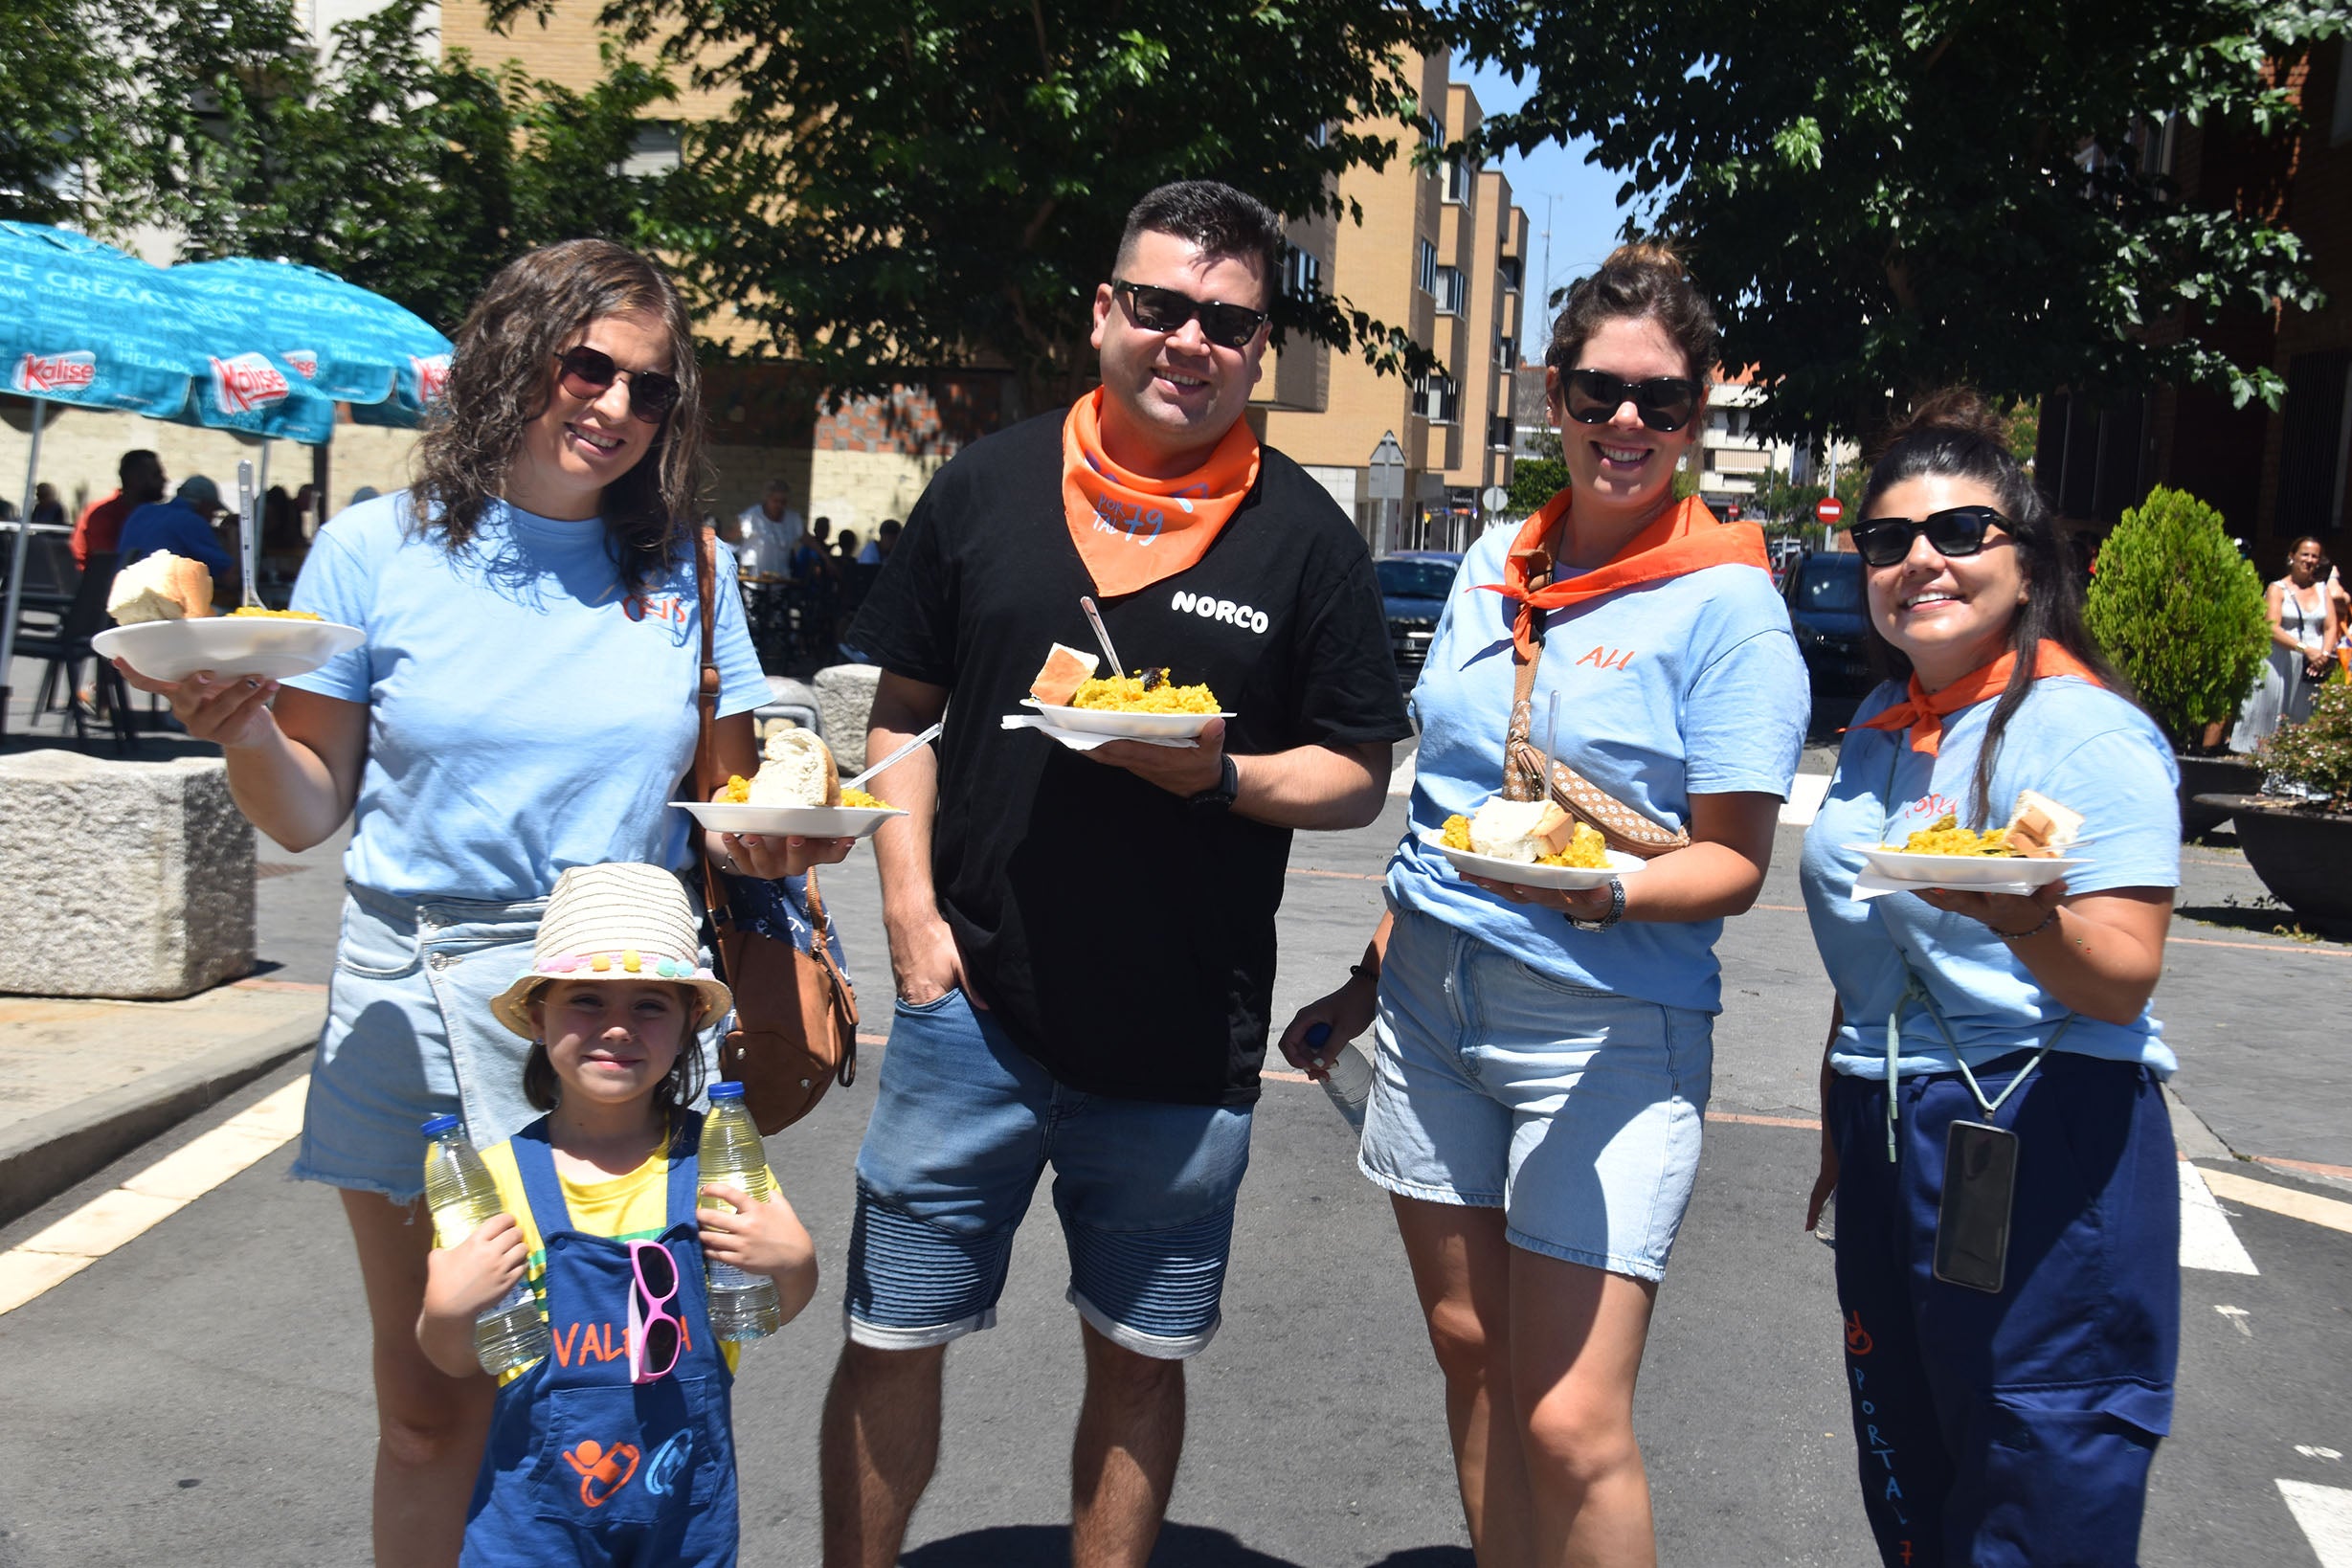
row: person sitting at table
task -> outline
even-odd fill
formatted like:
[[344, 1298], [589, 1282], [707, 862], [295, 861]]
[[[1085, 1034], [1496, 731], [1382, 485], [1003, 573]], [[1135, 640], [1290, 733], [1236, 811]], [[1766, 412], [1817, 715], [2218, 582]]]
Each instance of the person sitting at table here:
[[133, 449], [123, 454], [118, 466], [119, 491], [90, 504], [77, 523], [70, 543], [77, 567], [87, 568], [92, 555], [117, 551], [122, 529], [131, 512], [142, 505], [162, 500], [167, 490], [167, 475], [158, 454], [146, 449]]
[[34, 525], [63, 525], [66, 520], [66, 512], [54, 485], [47, 481], [36, 483], [34, 502], [30, 520]]
[[183, 481], [170, 500], [140, 505], [125, 519], [119, 542], [120, 565], [126, 566], [159, 549], [202, 562], [211, 574], [216, 593], [238, 577], [237, 562], [216, 538], [213, 526], [223, 510], [216, 484], [210, 478], [197, 474]]

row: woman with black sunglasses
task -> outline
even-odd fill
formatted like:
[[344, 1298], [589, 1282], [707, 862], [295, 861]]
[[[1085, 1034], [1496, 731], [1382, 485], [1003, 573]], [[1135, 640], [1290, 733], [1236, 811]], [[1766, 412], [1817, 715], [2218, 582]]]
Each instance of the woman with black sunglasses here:
[[[364, 643], [315, 671], [281, 682], [199, 675], [170, 685], [124, 676], [167, 696], [192, 737], [221, 744], [238, 805], [272, 840], [299, 851], [352, 824], [337, 964], [294, 1175], [341, 1188], [371, 1316], [378, 1422], [373, 1547], [378, 1564], [445, 1563], [456, 1558], [493, 1396], [488, 1378], [451, 1378], [427, 1361], [414, 1337], [434, 1228], [417, 1221], [426, 1118], [458, 1112], [480, 1146], [505, 1138], [536, 1114], [523, 1095], [525, 1042], [491, 1022], [487, 1002], [527, 968], [546, 900], [564, 868], [610, 862], [687, 862], [687, 821], [667, 803], [696, 747], [701, 660], [696, 527], [703, 477], [700, 388], [688, 314], [658, 266], [613, 243], [580, 239], [522, 256], [494, 278], [459, 330], [446, 392], [419, 443], [414, 487], [355, 505], [322, 528], [294, 591], [293, 607], [364, 629]], [[715, 594], [720, 768], [749, 775], [758, 768], [750, 710], [768, 698], [736, 592]], [[844, 841], [725, 838], [707, 847], [750, 877], [784, 878], [846, 853]]]
[[[2082, 624], [2080, 592], [2046, 506], [1981, 400], [1949, 392], [1924, 405], [1873, 466], [1852, 538], [1866, 564], [1870, 633], [1896, 676], [1863, 703], [1803, 851], [1802, 882], [1814, 934], [1837, 993], [1823, 1075], [1824, 1143], [1806, 1227], [1836, 1194], [1836, 1270], [1864, 1507], [1889, 1566], [2134, 1563], [2148, 1466], [2170, 1417], [2179, 1311], [2177, 1172], [2161, 1083], [2176, 1066], [2150, 1009], [2178, 874], [2177, 774], [2164, 737], [2136, 706]], [[2063, 874], [2038, 887], [1955, 891], [1866, 878], [1860, 845], [1894, 845], [1951, 818], [1975, 830], [2001, 829], [2033, 791], [2023, 824], [2065, 856]]]
[[[1483, 1563], [1652, 1562], [1649, 1490], [1632, 1422], [1632, 1397], [1659, 1282], [1695, 1178], [1721, 986], [1714, 950], [1724, 917], [1745, 911], [1759, 891], [1808, 717], [1806, 679], [1755, 526], [1719, 526], [1699, 502], [1675, 499], [1671, 477], [1696, 441], [1716, 336], [1711, 309], [1669, 251], [1629, 245], [1571, 289], [1546, 355], [1548, 402], [1573, 482], [1513, 536], [1491, 533], [1467, 555], [1413, 696], [1422, 727], [1411, 823], [1386, 884], [1390, 911], [1348, 984], [1299, 1013], [1281, 1042], [1288, 1060], [1320, 1077], [1335, 1044], [1376, 1025], [1377, 1073], [1358, 1161], [1389, 1192], [1447, 1391], [1448, 1422], [1470, 1535]], [[1456, 874], [1433, 839], [1500, 793], [1524, 803], [1550, 795], [1609, 838], [1621, 874], [1581, 891]]]

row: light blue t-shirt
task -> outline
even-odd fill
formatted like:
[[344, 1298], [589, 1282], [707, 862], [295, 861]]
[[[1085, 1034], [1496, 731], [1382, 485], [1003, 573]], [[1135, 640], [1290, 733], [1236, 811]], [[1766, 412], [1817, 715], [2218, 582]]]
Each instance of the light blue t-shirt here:
[[[1809, 718], [1809, 688], [1784, 607], [1763, 570], [1722, 564], [1549, 613], [1534, 694], [1534, 742], [1544, 745], [1548, 693], [1560, 692], [1558, 756], [1621, 800], [1669, 828], [1688, 825], [1694, 795], [1756, 792], [1786, 797]], [[1624, 923], [1604, 932], [1579, 931], [1558, 912], [1514, 905], [1459, 878], [1442, 854], [1420, 841], [1452, 815], [1470, 815], [1500, 789], [1514, 674], [1511, 629], [1517, 602], [1475, 586], [1501, 582], [1512, 531], [1490, 530], [1465, 555], [1412, 699], [1422, 727], [1408, 834], [1391, 863], [1387, 885], [1392, 903], [1426, 913], [1559, 980], [1667, 1005], [1718, 1011], [1720, 972], [1713, 952], [1722, 922]]]
[[[369, 706], [368, 750], [345, 867], [349, 881], [405, 898], [441, 896], [514, 902], [547, 895], [565, 868], [617, 860], [683, 867], [691, 818], [669, 804], [689, 767], [697, 735], [700, 638], [694, 568], [689, 558], [646, 596], [625, 595], [603, 521], [549, 521], [497, 502], [485, 510], [476, 538], [459, 553], [409, 527], [409, 493], [395, 492], [348, 508], [321, 529], [296, 585], [291, 606], [366, 630], [364, 643], [287, 685]], [[725, 582], [715, 596], [721, 717], [750, 710], [767, 701], [767, 686], [745, 625], [739, 590]]]
[[[1946, 715], [1937, 756], [1912, 751], [1908, 730], [1870, 730], [1859, 726], [1901, 698], [1904, 688], [1889, 683], [1865, 699], [1845, 740], [1831, 788], [1805, 839], [1800, 874], [1812, 932], [1843, 1007], [1844, 1025], [1829, 1054], [1835, 1071], [1864, 1078], [1885, 1078], [1888, 1018], [1906, 989], [1906, 963], [1927, 989], [1971, 1066], [2048, 1042], [2068, 1011], [2039, 986], [2019, 957], [1982, 923], [1899, 892], [1858, 903], [1849, 896], [1864, 858], [1850, 844], [1897, 843], [1949, 811], [1972, 827], [1975, 767], [1997, 697]], [[2083, 843], [2068, 853], [2088, 862], [2066, 876], [2070, 894], [2179, 885], [2177, 765], [2155, 723], [2130, 702], [2088, 682], [2063, 677], [2039, 680], [2006, 726], [1991, 781], [1989, 826], [2006, 822], [2019, 791], [2032, 789], [2084, 816]], [[2167, 1078], [2178, 1064], [2146, 1008], [2125, 1026], [2076, 1016], [2055, 1047], [2092, 1057], [2140, 1063]], [[1900, 1073], [1955, 1071], [1954, 1056], [1927, 1007], [1914, 999], [1901, 1014]]]

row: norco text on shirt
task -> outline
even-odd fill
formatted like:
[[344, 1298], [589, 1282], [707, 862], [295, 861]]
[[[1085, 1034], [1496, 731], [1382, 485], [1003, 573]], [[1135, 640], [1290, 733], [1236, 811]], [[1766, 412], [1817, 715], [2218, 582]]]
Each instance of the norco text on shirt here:
[[1268, 629], [1269, 619], [1266, 613], [1228, 599], [1219, 599], [1179, 591], [1172, 595], [1172, 608], [1178, 613], [1191, 613], [1259, 634], [1264, 634]]

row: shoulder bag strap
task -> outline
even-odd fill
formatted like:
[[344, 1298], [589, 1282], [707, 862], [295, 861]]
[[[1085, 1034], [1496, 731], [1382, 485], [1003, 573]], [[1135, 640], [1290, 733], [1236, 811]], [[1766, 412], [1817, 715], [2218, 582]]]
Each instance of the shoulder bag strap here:
[[[721, 784], [715, 750], [715, 709], [720, 696], [721, 677], [715, 659], [715, 621], [714, 580], [716, 566], [716, 543], [713, 531], [706, 527], [697, 530], [697, 591], [699, 603], [700, 657], [697, 696], [698, 730], [692, 775], [696, 801], [708, 801]], [[696, 840], [707, 911], [714, 924], [728, 921], [728, 905], [715, 864], [702, 849], [705, 841], [698, 831]]]

